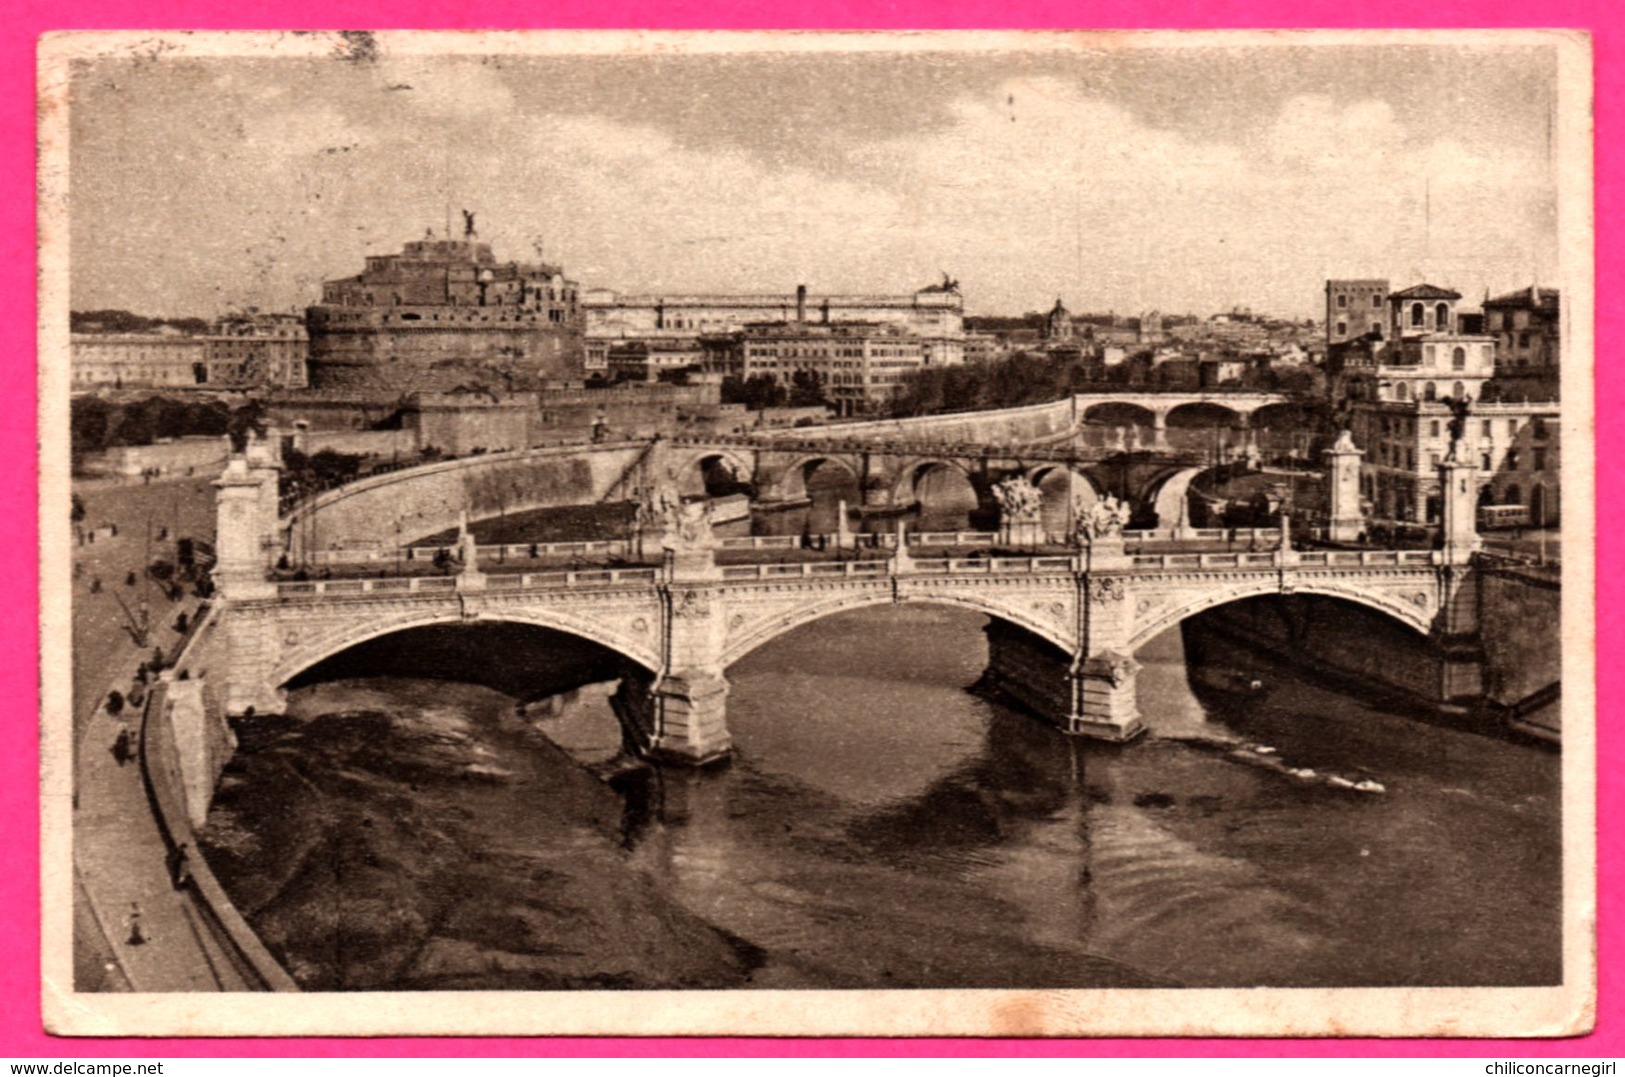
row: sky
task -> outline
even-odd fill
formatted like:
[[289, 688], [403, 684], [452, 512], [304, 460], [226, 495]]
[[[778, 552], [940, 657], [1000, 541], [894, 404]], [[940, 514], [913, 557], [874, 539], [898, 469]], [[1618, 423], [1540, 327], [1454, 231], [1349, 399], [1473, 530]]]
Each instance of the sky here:
[[1173, 46], [1095, 37], [1020, 49], [695, 53], [676, 46], [641, 49], [638, 55], [410, 55], [391, 49], [219, 58], [149, 52], [75, 62], [70, 81], [71, 302], [74, 309], [123, 308], [154, 316], [215, 315], [234, 308], [293, 309], [318, 301], [321, 281], [359, 273], [365, 255], [390, 253], [468, 208], [500, 260], [559, 262], [584, 287], [639, 293], [729, 291], [910, 292], [948, 273], [960, 281], [968, 312], [1019, 314], [1063, 300], [1074, 311], [1210, 313], [1238, 306], [1294, 318], [1319, 315], [1326, 277], [1388, 277], [1396, 288], [1424, 280], [1458, 289], [1469, 300], [1556, 278], [1556, 197], [1550, 145], [1556, 50], [1544, 44]]

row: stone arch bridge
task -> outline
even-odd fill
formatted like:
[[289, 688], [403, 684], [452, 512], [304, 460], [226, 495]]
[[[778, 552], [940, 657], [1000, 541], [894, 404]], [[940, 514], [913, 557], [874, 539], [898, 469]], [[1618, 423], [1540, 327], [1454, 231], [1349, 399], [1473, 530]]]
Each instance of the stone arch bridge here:
[[710, 558], [669, 559], [663, 567], [488, 574], [467, 566], [457, 575], [279, 583], [220, 564], [221, 606], [215, 628], [228, 655], [215, 686], [232, 714], [279, 712], [288, 682], [328, 657], [380, 636], [429, 625], [524, 624], [562, 631], [599, 644], [622, 657], [624, 674], [615, 705], [633, 741], [649, 755], [700, 764], [728, 754], [727, 669], [745, 654], [799, 626], [838, 612], [894, 603], [932, 603], [972, 609], [990, 616], [988, 678], [1040, 716], [1069, 732], [1121, 742], [1142, 730], [1136, 699], [1137, 648], [1187, 616], [1224, 603], [1263, 595], [1304, 594], [1331, 596], [1377, 611], [1413, 630], [1445, 654], [1437, 690], [1442, 701], [1479, 693], [1479, 661], [1472, 647], [1477, 607], [1474, 570], [1439, 551], [1294, 551], [1129, 555], [1107, 539], [1076, 555], [917, 560], [905, 550], [887, 560], [718, 565]]
[[[860, 503], [871, 508], [904, 508], [920, 500], [923, 481], [937, 471], [967, 482], [983, 509], [992, 508], [991, 485], [1017, 473], [1036, 483], [1063, 473], [1067, 498], [1111, 492], [1141, 508], [1141, 519], [1170, 512], [1186, 487], [1165, 496], [1170, 476], [1215, 464], [1217, 451], [1181, 451], [1156, 432], [1184, 409], [1217, 409], [1241, 422], [1266, 409], [1288, 405], [1284, 397], [1261, 393], [1083, 395], [1029, 408], [787, 430], [744, 437], [682, 438], [530, 449], [443, 461], [372, 476], [282, 507], [275, 543], [297, 563], [320, 549], [394, 547], [453, 529], [462, 517], [477, 520], [567, 504], [635, 500], [640, 492], [671, 478], [690, 496], [716, 489], [716, 480], [748, 490], [763, 504], [793, 503], [807, 496], [807, 480], [820, 468], [833, 468], [849, 477]], [[1142, 417], [1144, 433], [1099, 443], [1095, 421], [1104, 408]], [[1243, 454], [1250, 443], [1244, 426], [1226, 453]]]

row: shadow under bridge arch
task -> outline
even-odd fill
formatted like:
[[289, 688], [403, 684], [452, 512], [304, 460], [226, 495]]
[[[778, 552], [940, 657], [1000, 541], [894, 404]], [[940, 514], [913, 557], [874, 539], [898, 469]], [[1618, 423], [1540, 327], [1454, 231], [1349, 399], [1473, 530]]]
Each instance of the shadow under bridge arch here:
[[752, 493], [755, 468], [753, 462], [745, 455], [730, 450], [714, 449], [700, 452], [689, 457], [680, 465], [672, 468], [671, 475], [683, 497], [721, 497], [739, 493]]
[[1141, 505], [1154, 521], [1154, 526], [1159, 529], [1187, 528], [1193, 526], [1190, 500], [1192, 483], [1209, 468], [1188, 467], [1170, 471], [1153, 479], [1147, 486], [1141, 500]]
[[567, 614], [540, 612], [529, 614], [466, 620], [458, 613], [426, 613], [382, 621], [360, 621], [333, 631], [303, 635], [298, 628], [285, 629], [282, 658], [272, 675], [273, 685], [292, 689], [331, 680], [376, 677], [411, 677], [479, 684], [523, 699], [540, 697], [596, 681], [615, 679], [630, 665], [656, 671], [661, 663], [651, 644]]
[[[1182, 595], [1163, 596], [1151, 589], [1138, 597], [1143, 613], [1138, 613], [1125, 649], [1131, 654], [1157, 636], [1195, 616], [1230, 605], [1263, 599], [1290, 600], [1302, 597], [1335, 600], [1327, 621], [1334, 620], [1338, 607], [1354, 607], [1363, 616], [1375, 616], [1384, 624], [1406, 628], [1411, 643], [1431, 646], [1433, 624], [1439, 613], [1434, 583], [1417, 580], [1394, 590], [1379, 590], [1326, 581], [1296, 583], [1290, 592], [1282, 592], [1280, 581], [1265, 574], [1255, 580], [1231, 583], [1208, 590]], [[1286, 624], [1301, 636], [1303, 624]]]
[[[921, 527], [928, 530], [937, 529], [936, 524], [955, 524], [984, 506], [967, 468], [962, 462], [949, 460], [910, 461], [902, 468], [893, 489], [893, 505], [900, 508], [917, 505], [921, 516]], [[945, 525], [942, 529], [954, 529]]]
[[777, 614], [753, 618], [731, 632], [721, 657], [725, 669], [754, 651], [796, 629], [828, 617], [847, 612], [897, 605], [936, 605], [973, 611], [1022, 629], [1068, 655], [1077, 647], [1075, 591], [1056, 589], [1040, 595], [995, 594], [972, 588], [955, 588], [945, 583], [940, 587], [914, 586], [894, 593], [890, 587], [854, 594], [841, 594], [800, 602]]
[[767, 500], [784, 501], [798, 501], [820, 492], [848, 500], [852, 504], [861, 504], [861, 481], [859, 472], [852, 461], [836, 455], [809, 452], [772, 469], [772, 481], [768, 484], [758, 483], [758, 493]]

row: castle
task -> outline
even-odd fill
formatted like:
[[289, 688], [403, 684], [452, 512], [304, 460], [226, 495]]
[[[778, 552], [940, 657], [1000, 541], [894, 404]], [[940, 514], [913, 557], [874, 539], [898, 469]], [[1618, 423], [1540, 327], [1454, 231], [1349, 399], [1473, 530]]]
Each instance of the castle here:
[[495, 390], [527, 390], [552, 380], [580, 378], [582, 369], [582, 323], [577, 282], [567, 279], [558, 265], [497, 262], [489, 244], [477, 241], [472, 214], [466, 213], [463, 239], [436, 239], [431, 231], [425, 239], [407, 243], [401, 253], [366, 257], [365, 269], [357, 276], [324, 282], [321, 304], [307, 309], [310, 355], [310, 385], [312, 389], [376, 394], [480, 388]]

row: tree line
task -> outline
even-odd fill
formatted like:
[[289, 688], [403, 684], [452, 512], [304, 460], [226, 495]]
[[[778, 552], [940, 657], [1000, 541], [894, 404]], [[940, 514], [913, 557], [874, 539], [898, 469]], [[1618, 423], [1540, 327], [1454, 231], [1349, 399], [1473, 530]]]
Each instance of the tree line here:
[[74, 398], [70, 405], [70, 431], [72, 456], [76, 462], [86, 455], [116, 447], [152, 444], [160, 440], [196, 436], [218, 436], [230, 434], [239, 447], [251, 427], [263, 431], [263, 405], [253, 401], [233, 408], [218, 400], [179, 399], [161, 396], [150, 396], [131, 401], [112, 401], [89, 395]]
[[167, 318], [150, 318], [120, 309], [105, 309], [99, 310], [70, 312], [70, 331], [74, 333], [133, 333], [150, 332], [166, 327], [190, 334], [202, 334], [209, 331], [210, 323], [204, 319], [195, 317]]

